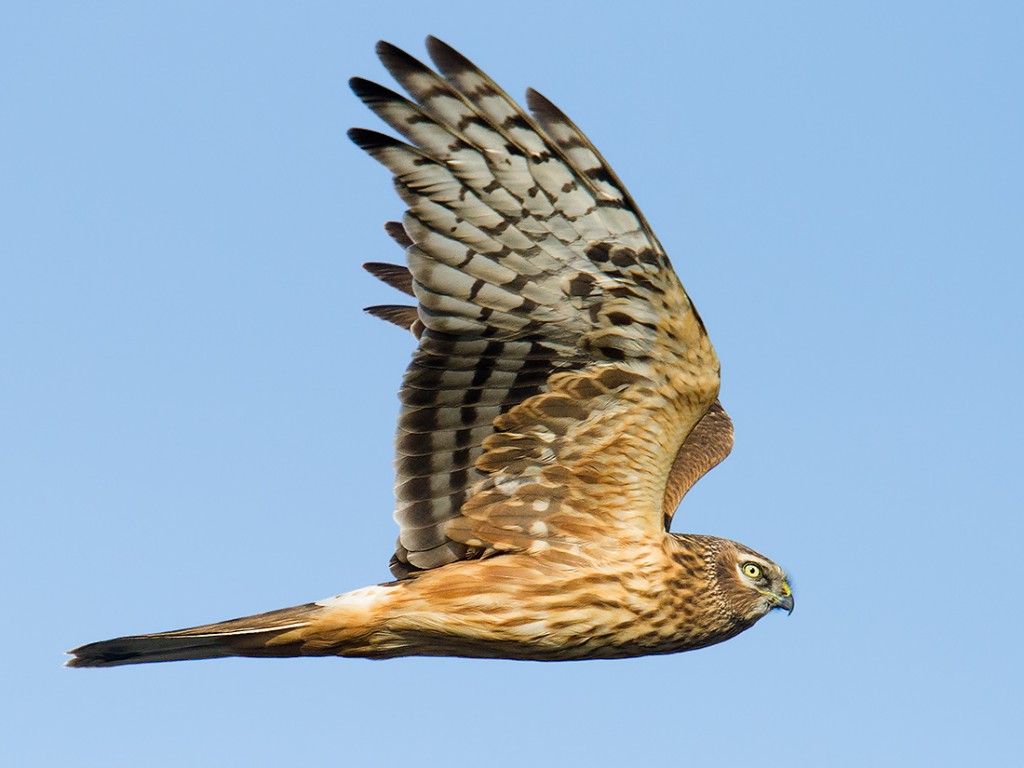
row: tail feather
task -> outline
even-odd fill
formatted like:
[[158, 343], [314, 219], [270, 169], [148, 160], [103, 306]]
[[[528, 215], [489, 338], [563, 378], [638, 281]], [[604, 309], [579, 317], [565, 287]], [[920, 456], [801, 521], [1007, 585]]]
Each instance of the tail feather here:
[[118, 638], [86, 644], [68, 652], [74, 656], [66, 664], [70, 667], [101, 667], [141, 663], [226, 657], [230, 656], [279, 657], [303, 655], [304, 642], [301, 631], [309, 626], [317, 615], [323, 614], [325, 608], [315, 602], [304, 605], [282, 609], [247, 617], [179, 630]]

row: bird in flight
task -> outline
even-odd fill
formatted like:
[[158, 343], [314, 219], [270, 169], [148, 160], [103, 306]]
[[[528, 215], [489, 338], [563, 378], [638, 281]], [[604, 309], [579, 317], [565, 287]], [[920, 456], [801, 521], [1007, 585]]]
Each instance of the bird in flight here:
[[652, 230], [616, 175], [576, 125], [536, 90], [527, 91], [528, 114], [468, 59], [431, 36], [426, 43], [436, 71], [389, 43], [378, 43], [378, 57], [409, 97], [358, 77], [349, 83], [357, 96], [403, 139], [364, 129], [351, 129], [349, 138], [391, 172], [406, 214], [385, 229], [404, 251], [406, 265], [367, 263], [369, 272], [414, 299], [414, 303], [369, 307], [368, 312], [411, 331], [419, 342], [402, 382], [396, 447], [398, 543], [390, 564], [395, 580], [307, 604], [198, 627], [91, 643], [72, 650], [69, 666], [86, 667], [219, 657], [343, 656], [381, 658], [415, 655], [554, 660], [617, 658], [678, 652], [712, 645], [738, 635], [775, 608], [792, 611], [793, 597], [784, 571], [771, 560], [736, 542], [712, 536], [668, 533], [677, 505], [696, 481], [728, 455], [733, 443], [733, 425], [718, 400], [720, 365], [701, 319]]

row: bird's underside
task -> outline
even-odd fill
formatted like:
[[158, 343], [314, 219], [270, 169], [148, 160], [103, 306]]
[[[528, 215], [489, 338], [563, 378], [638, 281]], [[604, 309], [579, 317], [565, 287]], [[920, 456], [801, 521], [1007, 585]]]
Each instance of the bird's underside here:
[[419, 344], [403, 380], [396, 449], [398, 543], [390, 566], [397, 580], [310, 604], [200, 627], [93, 643], [73, 650], [72, 667], [226, 656], [357, 656], [444, 655], [551, 660], [620, 657], [687, 650], [720, 642], [749, 627], [773, 607], [793, 608], [786, 576], [773, 562], [733, 541], [667, 533], [676, 506], [694, 483], [730, 453], [733, 426], [718, 401], [719, 364], [703, 325], [654, 234], [617, 177], [578, 128], [545, 98], [529, 90], [530, 117], [473, 64], [439, 40], [427, 39], [438, 74], [390, 44], [378, 44], [379, 58], [412, 99], [357, 77], [351, 88], [402, 139], [354, 128], [349, 137], [390, 170], [407, 212], [386, 230], [405, 251], [406, 265], [367, 264], [373, 275], [414, 298], [415, 304], [370, 307], [369, 312], [413, 332]]

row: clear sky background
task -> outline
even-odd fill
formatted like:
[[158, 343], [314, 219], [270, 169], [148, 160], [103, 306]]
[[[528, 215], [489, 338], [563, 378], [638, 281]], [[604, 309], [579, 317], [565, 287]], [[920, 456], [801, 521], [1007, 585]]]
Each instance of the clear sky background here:
[[[1021, 691], [1022, 227], [1024, 219], [1024, 5], [1014, 2], [557, 3], [522, 0], [512, 3], [8, 3], [0, 18], [0, 494], [3, 614], [0, 637], [0, 764], [13, 766], [392, 765], [1005, 765], [1020, 759]], [[797, 607], [720, 646], [679, 656], [562, 665], [470, 660], [227, 660], [96, 670], [62, 669], [66, 648], [115, 635], [175, 628], [286, 606], [385, 580], [393, 543], [391, 449], [399, 383], [413, 340], [360, 310], [396, 298], [359, 268], [364, 261], [399, 257], [380, 225], [401, 211], [386, 171], [345, 140], [348, 126], [381, 127], [345, 87], [352, 74], [389, 81], [372, 48], [383, 37], [422, 57], [427, 33], [456, 45], [517, 97], [532, 84], [567, 111], [602, 149], [650, 219], [705, 319], [723, 364], [722, 399], [737, 424], [736, 451], [687, 498], [677, 528], [735, 538], [772, 557], [793, 574]]]

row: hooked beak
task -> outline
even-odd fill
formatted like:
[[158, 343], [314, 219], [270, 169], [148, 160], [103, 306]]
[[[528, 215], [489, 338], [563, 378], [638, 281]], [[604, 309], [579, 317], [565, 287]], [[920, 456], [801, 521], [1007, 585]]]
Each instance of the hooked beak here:
[[771, 594], [771, 598], [774, 604], [772, 607], [786, 610], [788, 614], [791, 614], [794, 608], [794, 599], [790, 588], [787, 581], [782, 583], [779, 594]]

